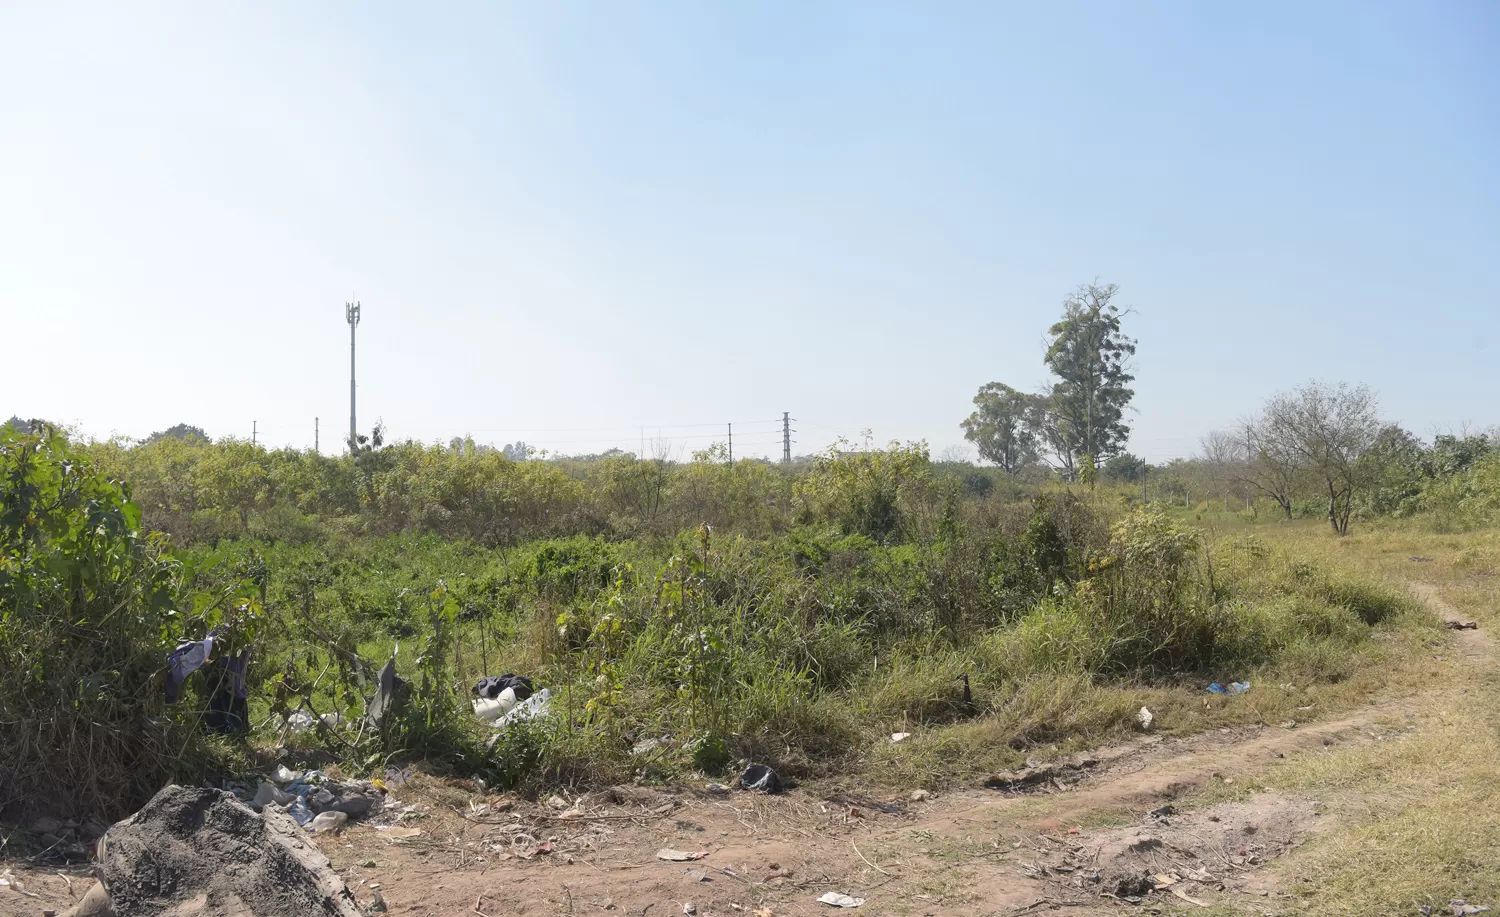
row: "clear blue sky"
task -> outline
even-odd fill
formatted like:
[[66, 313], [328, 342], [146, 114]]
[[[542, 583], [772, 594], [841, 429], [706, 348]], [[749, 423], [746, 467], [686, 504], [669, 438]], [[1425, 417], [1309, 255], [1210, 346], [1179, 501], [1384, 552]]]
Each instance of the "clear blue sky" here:
[[311, 444], [314, 415], [322, 418], [325, 452], [347, 426], [347, 298], [362, 300], [360, 427], [382, 417], [395, 436], [526, 441], [570, 452], [637, 445], [641, 434], [710, 436], [713, 428], [667, 426], [738, 421], [737, 452], [779, 451], [763, 421], [793, 412], [803, 453], [844, 432], [955, 445], [976, 387], [993, 380], [1031, 389], [1044, 381], [1042, 333], [1071, 287], [1094, 278], [1120, 284], [1138, 346], [1134, 450], [1154, 460], [1191, 452], [1203, 431], [1233, 422], [1270, 394], [1314, 376], [1372, 384], [1390, 416], [1418, 432], [1499, 421], [1500, 321], [1500, 6], [1490, 2], [1077, 4], [936, 3], [84, 4], [0, 2], [0, 414], [45, 415], [98, 435], [142, 435], [180, 421], [276, 444]]

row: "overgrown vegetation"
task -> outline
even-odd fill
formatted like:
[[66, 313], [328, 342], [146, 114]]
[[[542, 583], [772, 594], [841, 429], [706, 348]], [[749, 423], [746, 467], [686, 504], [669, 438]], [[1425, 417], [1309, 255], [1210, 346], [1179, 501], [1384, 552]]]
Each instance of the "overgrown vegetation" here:
[[[1105, 490], [972, 486], [965, 476], [931, 462], [922, 446], [838, 446], [800, 470], [702, 457], [685, 465], [610, 458], [578, 475], [545, 462], [514, 462], [497, 453], [397, 443], [341, 458], [168, 437], [129, 449], [114, 443], [76, 450], [51, 432], [24, 434], [4, 431], [6, 534], [0, 554], [4, 724], [29, 739], [6, 751], [7, 784], [57, 791], [88, 775], [35, 768], [39, 749], [73, 748], [48, 730], [69, 728], [79, 743], [115, 742], [111, 757], [78, 751], [72, 759], [114, 776], [85, 800], [115, 813], [168, 774], [203, 773], [228, 740], [204, 740], [194, 728], [206, 704], [202, 689], [173, 707], [159, 699], [161, 673], [171, 647], [222, 626], [255, 651], [249, 671], [251, 744], [289, 743], [362, 772], [408, 758], [520, 788], [721, 771], [739, 759], [767, 760], [795, 778], [826, 775], [890, 756], [888, 732], [922, 730], [883, 774], [930, 782], [1016, 761], [1028, 750], [1129, 729], [1144, 697], [1181, 710], [1180, 729], [1202, 714], [1171, 696], [1195, 697], [1208, 680], [1342, 681], [1378, 650], [1371, 630], [1419, 626], [1404, 596], [1285, 559], [1252, 537], [1212, 542], [1152, 507], [1130, 506]], [[481, 674], [523, 672], [553, 690], [552, 716], [490, 736], [468, 709], [467, 686]], [[390, 657], [409, 684], [396, 717], [375, 729], [363, 717], [379, 667]], [[342, 724], [288, 737], [282, 722], [296, 709]], [[171, 541], [145, 537], [133, 495]], [[934, 768], [934, 747], [965, 748]], [[974, 700], [965, 704], [957, 676], [969, 675]]]

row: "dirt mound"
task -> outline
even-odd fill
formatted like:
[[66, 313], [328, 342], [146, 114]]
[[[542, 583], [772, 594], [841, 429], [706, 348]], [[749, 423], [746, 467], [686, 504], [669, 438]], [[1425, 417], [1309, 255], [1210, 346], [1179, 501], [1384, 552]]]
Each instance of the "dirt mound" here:
[[211, 914], [226, 917], [359, 917], [351, 892], [291, 818], [270, 808], [258, 814], [225, 791], [167, 786], [135, 814], [111, 827], [100, 844], [103, 880], [117, 917], [197, 917]]
[[1093, 831], [1076, 837], [1048, 838], [1052, 853], [1031, 864], [1027, 873], [1061, 886], [1136, 902], [1155, 892], [1170, 892], [1177, 897], [1215, 891], [1242, 890], [1255, 867], [1286, 853], [1319, 823], [1317, 803], [1274, 793], [1260, 793], [1247, 800], [1181, 812], [1168, 805], [1150, 812], [1137, 825]]

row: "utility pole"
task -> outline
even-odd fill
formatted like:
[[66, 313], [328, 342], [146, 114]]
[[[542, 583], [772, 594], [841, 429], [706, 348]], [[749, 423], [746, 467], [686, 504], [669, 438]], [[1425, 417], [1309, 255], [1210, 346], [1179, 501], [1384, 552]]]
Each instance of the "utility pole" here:
[[355, 330], [360, 321], [361, 313], [361, 305], [357, 302], [346, 302], [346, 318], [351, 330], [350, 424], [349, 447], [351, 454], [355, 452], [357, 444], [355, 350]]
[[258, 421], [252, 420], [252, 446], [257, 445], [258, 431]]
[[729, 464], [733, 465], [733, 451], [732, 428], [732, 423], [728, 423], [728, 458]]
[[1147, 502], [1147, 480], [1149, 472], [1149, 464], [1143, 464], [1142, 469], [1142, 495], [1141, 500], [1143, 507]]
[[791, 449], [789, 412], [783, 412], [783, 463], [789, 465], [791, 461]]
[[315, 416], [315, 453], [320, 454], [319, 439], [319, 418]]

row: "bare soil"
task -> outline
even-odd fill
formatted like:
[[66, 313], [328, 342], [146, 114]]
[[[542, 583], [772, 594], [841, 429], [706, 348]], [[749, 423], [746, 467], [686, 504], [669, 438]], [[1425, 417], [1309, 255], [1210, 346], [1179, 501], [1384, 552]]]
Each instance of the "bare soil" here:
[[[1199, 905], [1245, 910], [1286, 894], [1262, 867], [1329, 826], [1318, 800], [1276, 793], [1240, 791], [1256, 774], [1336, 744], [1377, 741], [1400, 731], [1413, 699], [1386, 699], [1336, 721], [1256, 726], [1180, 738], [1153, 735], [1091, 753], [1092, 764], [1032, 781], [994, 781], [1005, 789], [976, 788], [931, 795], [852, 795], [814, 786], [774, 796], [737, 791], [716, 795], [701, 787], [663, 790], [635, 786], [542, 804], [484, 795], [463, 782], [418, 781], [393, 791], [404, 803], [421, 802], [426, 815], [400, 825], [421, 834], [400, 839], [390, 830], [360, 825], [317, 842], [364, 905], [379, 891], [391, 915], [514, 917], [621, 914], [642, 917], [827, 914], [837, 910], [816, 900], [830, 890], [866, 899], [857, 913], [875, 915], [1112, 914], [1135, 903], [1193, 909]], [[0, 888], [0, 915], [64, 911], [92, 882], [83, 876], [17, 868], [14, 875], [34, 898]], [[1494, 658], [1487, 632], [1453, 631], [1462, 663]], [[1412, 586], [1445, 620], [1458, 618], [1429, 585]], [[706, 855], [688, 862], [658, 859], [662, 849]]]

